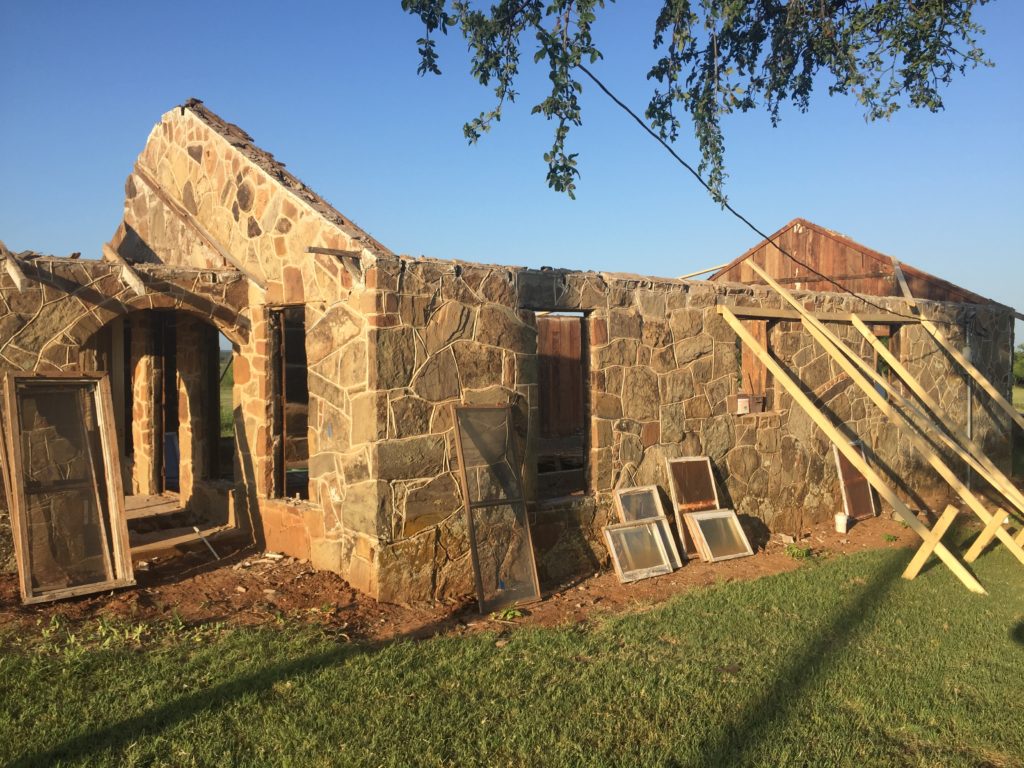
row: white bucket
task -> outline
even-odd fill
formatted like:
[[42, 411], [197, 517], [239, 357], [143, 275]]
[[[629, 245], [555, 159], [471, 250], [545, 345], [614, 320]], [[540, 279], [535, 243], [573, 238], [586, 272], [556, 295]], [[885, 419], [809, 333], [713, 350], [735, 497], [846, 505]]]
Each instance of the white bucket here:
[[837, 533], [847, 534], [849, 518], [845, 513], [835, 514], [835, 528]]

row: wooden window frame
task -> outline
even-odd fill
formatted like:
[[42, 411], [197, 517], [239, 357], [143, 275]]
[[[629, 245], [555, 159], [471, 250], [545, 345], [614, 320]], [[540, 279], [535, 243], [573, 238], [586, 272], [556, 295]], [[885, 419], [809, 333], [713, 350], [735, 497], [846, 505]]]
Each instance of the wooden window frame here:
[[[603, 531], [616, 575], [621, 583], [628, 583], [665, 574], [671, 573], [673, 568], [669, 553], [665, 545], [666, 536], [671, 537], [667, 518], [650, 518], [630, 522], [614, 524], [604, 527]], [[638, 528], [651, 528], [653, 539], [661, 556], [662, 563], [648, 568], [638, 569], [624, 569], [622, 564], [619, 560], [613, 539], [617, 535]]]
[[[274, 500], [295, 501], [296, 497], [287, 495], [287, 453], [286, 448], [287, 434], [287, 392], [286, 311], [300, 309], [303, 314], [302, 328], [304, 344], [306, 340], [305, 304], [281, 304], [267, 307], [268, 334], [271, 340], [268, 361], [271, 371], [269, 392], [271, 400], [271, 429], [267, 431], [270, 440], [271, 470], [271, 488], [268, 497]], [[307, 359], [307, 475], [306, 498], [299, 501], [309, 501], [311, 478], [308, 474], [308, 416], [309, 396]], [[274, 442], [278, 434], [280, 439]]]
[[[124, 504], [124, 499], [110, 386], [107, 374], [95, 372], [51, 372], [46, 374], [34, 373], [7, 373], [4, 385], [4, 471], [22, 602], [34, 604], [135, 585]], [[32, 588], [27, 535], [27, 502], [23, 477], [23, 457], [21, 451], [21, 431], [17, 393], [18, 383], [27, 382], [88, 385], [92, 387], [102, 454], [107, 500], [107, 510], [97, 503], [97, 513], [105, 527], [103, 534], [109, 529], [112, 579], [61, 589], [38, 592]]]
[[[833, 443], [832, 448], [837, 470], [844, 510], [849, 519], [854, 521], [868, 519], [867, 516], [856, 516], [852, 514], [847, 483], [847, 479], [844, 475], [842, 462], [846, 459], [840, 452], [837, 446]], [[878, 500], [874, 490], [860, 471], [847, 460], [851, 469], [862, 477], [867, 488], [871, 504], [872, 516], [877, 517], [880, 513]], [[862, 459], [866, 464], [867, 460], [863, 443], [859, 441], [852, 441], [851, 445], [854, 450], [858, 451]]]
[[[512, 408], [508, 405], [480, 406], [451, 405], [451, 415], [455, 436], [456, 451], [458, 462], [458, 473], [466, 516], [471, 559], [480, 614], [490, 610], [498, 610], [511, 604], [485, 595], [473, 511], [483, 508], [505, 506], [517, 509], [522, 518], [534, 596], [526, 599], [517, 599], [513, 603], [523, 605], [539, 601], [542, 597], [529, 519], [526, 507], [521, 470], [511, 437], [512, 423]], [[459, 414], [463, 412], [503, 410], [506, 415], [506, 460], [516, 477], [520, 496], [510, 498], [475, 500], [471, 497], [468, 476], [466, 470]], [[510, 450], [513, 454], [508, 458]]]
[[[719, 509], [698, 512], [686, 513], [684, 517], [688, 532], [696, 544], [702, 559], [706, 562], [716, 562], [753, 555], [753, 550], [734, 510], [728, 509]], [[745, 552], [721, 556], [716, 556], [712, 553], [700, 524], [703, 520], [728, 519], [738, 533], [746, 548]]]
[[[663, 519], [668, 523], [668, 519], [663, 507], [658, 487], [653, 485], [622, 489], [616, 489], [614, 497], [620, 523], [633, 522], [641, 520]], [[653, 499], [655, 514], [640, 518], [629, 515], [623, 502], [623, 496], [646, 495]], [[671, 531], [671, 525], [667, 525], [662, 532], [666, 548], [670, 556], [670, 562], [674, 569], [681, 567], [684, 559], [680, 554]]]

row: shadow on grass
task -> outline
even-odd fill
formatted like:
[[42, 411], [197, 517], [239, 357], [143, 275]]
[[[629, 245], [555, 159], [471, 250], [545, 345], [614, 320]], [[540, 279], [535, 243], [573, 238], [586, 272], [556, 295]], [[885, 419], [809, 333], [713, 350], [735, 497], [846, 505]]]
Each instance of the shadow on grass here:
[[141, 738], [150, 737], [176, 724], [207, 712], [212, 712], [236, 699], [249, 694], [267, 691], [275, 684], [289, 678], [311, 674], [323, 668], [346, 661], [360, 654], [376, 651], [381, 644], [362, 644], [358, 645], [345, 645], [323, 653], [307, 656], [288, 663], [266, 668], [175, 700], [141, 714], [71, 738], [45, 751], [25, 756], [12, 762], [8, 766], [50, 766], [62, 761], [86, 760], [106, 750], [116, 751]]
[[[685, 765], [698, 766], [738, 765], [754, 762], [762, 741], [771, 737], [773, 731], [784, 724], [794, 708], [814, 686], [820, 684], [837, 664], [856, 637], [858, 626], [871, 622], [879, 612], [893, 585], [906, 565], [906, 557], [894, 553], [860, 591], [856, 598], [846, 605], [826, 628], [807, 640], [773, 685], [763, 695], [738, 712], [732, 720], [707, 737], [697, 750], [700, 758]], [[678, 767], [685, 764], [669, 760], [669, 765]]]

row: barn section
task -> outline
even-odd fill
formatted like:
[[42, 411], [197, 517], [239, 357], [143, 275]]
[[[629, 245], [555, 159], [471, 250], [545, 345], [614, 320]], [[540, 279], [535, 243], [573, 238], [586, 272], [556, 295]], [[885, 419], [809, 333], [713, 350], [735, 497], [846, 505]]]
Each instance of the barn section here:
[[[541, 579], [549, 585], [600, 566], [606, 556], [600, 528], [612, 519], [614, 487], [665, 484], [665, 458], [707, 454], [714, 466], [723, 501], [744, 516], [751, 531], [785, 530], [830, 517], [842, 505], [830, 444], [802, 411], [777, 392], [760, 413], [735, 413], [745, 365], [736, 336], [717, 311], [726, 304], [749, 322], [771, 316], [771, 352], [849, 433], [865, 442], [870, 460], [915, 507], [935, 506], [948, 496], [947, 488], [793, 319], [778, 295], [762, 286], [546, 269], [538, 270], [397, 256], [296, 180], [244, 132], [195, 101], [164, 114], [127, 179], [124, 217], [100, 262], [10, 255], [0, 282], [0, 321], [8, 333], [0, 357], [4, 370], [104, 370], [121, 383], [123, 423], [125, 485], [135, 495], [166, 495], [170, 424], [176, 428], [178, 506], [223, 510], [225, 524], [265, 545], [341, 574], [355, 587], [382, 600], [405, 602], [471, 593], [472, 576], [451, 417], [454, 404], [512, 405]], [[967, 395], [961, 372], [916, 330], [905, 299], [889, 296], [867, 304], [843, 293], [799, 291], [801, 300], [822, 314], [859, 312], [874, 325], [900, 329], [903, 359], [948, 414], [963, 414]], [[961, 319], [969, 311], [991, 333], [978, 341], [974, 361], [992, 381], [1005, 381], [1009, 368], [1009, 310], [997, 305], [925, 301], [920, 306], [961, 345], [965, 337]], [[233, 370], [228, 477], [212, 477], [208, 441], [212, 327], [228, 339]], [[981, 395], [973, 433], [1001, 463], [1006, 457], [1006, 423], [987, 411]], [[872, 348], [849, 327], [837, 322], [836, 333], [868, 360]]]

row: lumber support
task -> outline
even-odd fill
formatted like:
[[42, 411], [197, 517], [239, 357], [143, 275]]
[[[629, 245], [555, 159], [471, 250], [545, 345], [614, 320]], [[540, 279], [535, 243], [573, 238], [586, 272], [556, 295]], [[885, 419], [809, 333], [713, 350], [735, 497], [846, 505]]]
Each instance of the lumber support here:
[[693, 278], [702, 275], [718, 271], [730, 265], [727, 263], [716, 266], [680, 275], [677, 279], [682, 280]]
[[[742, 341], [764, 364], [797, 405], [809, 416], [816, 425], [878, 493], [880, 497], [890, 504], [897, 515], [919, 536], [924, 540], [931, 532], [911, 511], [895, 492], [864, 459], [849, 441], [813, 402], [782, 366], [765, 350], [761, 347], [739, 319], [726, 306], [719, 306], [718, 311]], [[969, 590], [978, 594], [987, 594], [984, 588], [956, 556], [940, 542], [936, 542], [932, 550]]]
[[[920, 324], [932, 337], [981, 387], [997, 405], [1005, 411], [1017, 425], [1024, 429], [1024, 417], [988, 379], [949, 342], [939, 328], [929, 320], [921, 316]], [[917, 301], [910, 290], [899, 262], [893, 257], [893, 264], [895, 273], [902, 292], [913, 308], [920, 314], [920, 309], [917, 305]]]
[[140, 276], [130, 264], [112, 247], [106, 243], [102, 247], [102, 253], [108, 260], [120, 268], [120, 277], [123, 283], [127, 286], [138, 296], [144, 295], [147, 291], [144, 283]]
[[23, 291], [28, 287], [29, 279], [24, 271], [20, 261], [14, 253], [10, 251], [2, 241], [0, 241], [0, 256], [3, 260], [5, 270], [15, 284], [19, 291]]
[[161, 186], [158, 180], [153, 177], [137, 162], [133, 169], [135, 174], [169, 210], [195, 232], [204, 243], [215, 252], [228, 264], [239, 270], [251, 282], [261, 289], [266, 290], [266, 284], [251, 272], [223, 246], [210, 233], [193, 215]]
[[[812, 312], [804, 310], [820, 321], [839, 323], [852, 323], [855, 317], [859, 318], [869, 324], [889, 325], [902, 324], [918, 324], [918, 320], [907, 316], [884, 312], [861, 313], [857, 314], [843, 313]], [[745, 319], [777, 320], [781, 321], [800, 322], [803, 316], [796, 311], [786, 309], [728, 305], [736, 316]]]
[[930, 532], [925, 537], [919, 548], [903, 573], [905, 579], [912, 580], [918, 575], [930, 556], [940, 545], [941, 540], [957, 516], [958, 510], [951, 505], [946, 507], [944, 512]]
[[998, 531], [1004, 524], [1006, 516], [1005, 512], [1001, 509], [997, 509], [990, 520], [985, 526], [972, 545], [964, 555], [964, 560], [969, 563], [974, 562], [997, 535]]
[[[1017, 513], [1024, 515], [1024, 495], [987, 455], [981, 447], [950, 421], [945, 421], [937, 424], [919, 412], [919, 417], [936, 433], [943, 442], [966, 461], [986, 481], [1015, 507]], [[935, 400], [891, 351], [882, 344], [863, 321], [854, 317], [853, 325], [878, 354], [917, 397], [936, 417], [942, 417], [941, 408]], [[888, 395], [909, 410], [916, 411], [912, 403], [880, 377]]]
[[[883, 378], [860, 358], [829, 330], [809, 314], [795, 298], [755, 263], [751, 262], [749, 266], [799, 312], [804, 315], [802, 323], [809, 333], [886, 417], [903, 430], [906, 437], [932, 468], [943, 478], [973, 512], [987, 525], [991, 518], [991, 513], [981, 500], [959, 479], [954, 471], [933, 451], [912, 422], [890, 403], [874, 385], [882, 386], [887, 392], [895, 392]], [[1020, 562], [1024, 565], [1024, 549], [1001, 527], [995, 533]], [[862, 373], [861, 367], [868, 372], [868, 377]]]

